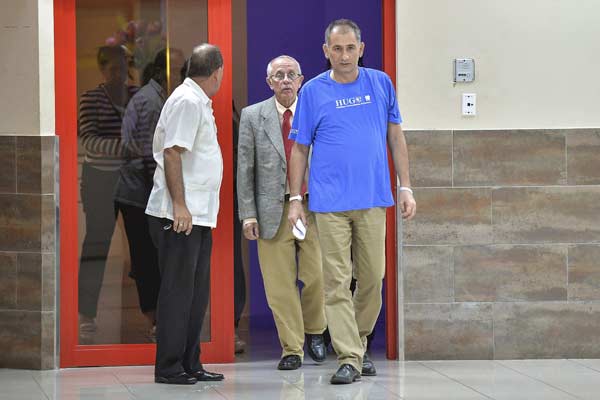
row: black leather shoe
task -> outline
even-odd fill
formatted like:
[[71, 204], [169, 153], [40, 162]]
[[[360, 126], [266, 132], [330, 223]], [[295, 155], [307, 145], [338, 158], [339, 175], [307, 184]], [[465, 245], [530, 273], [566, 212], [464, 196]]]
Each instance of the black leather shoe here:
[[305, 340], [308, 354], [315, 362], [320, 363], [324, 362], [326, 360], [327, 354], [323, 336], [322, 334], [306, 334]]
[[377, 374], [376, 369], [372, 360], [368, 357], [367, 353], [365, 353], [363, 357], [362, 366], [362, 370], [361, 375], [366, 376], [376, 376]]
[[277, 369], [282, 370], [293, 370], [297, 369], [301, 367], [302, 363], [300, 356], [296, 355], [287, 355], [282, 358], [279, 363], [277, 367]]
[[197, 383], [197, 379], [190, 375], [185, 372], [179, 373], [167, 376], [155, 376], [155, 382], [158, 383], [168, 384], [187, 385], [191, 385]]
[[330, 380], [331, 384], [350, 384], [356, 381], [361, 380], [361, 375], [358, 370], [349, 364], [342, 364]]
[[210, 372], [203, 369], [194, 372], [190, 372], [189, 375], [194, 377], [197, 381], [219, 381], [224, 380], [224, 375], [219, 373]]

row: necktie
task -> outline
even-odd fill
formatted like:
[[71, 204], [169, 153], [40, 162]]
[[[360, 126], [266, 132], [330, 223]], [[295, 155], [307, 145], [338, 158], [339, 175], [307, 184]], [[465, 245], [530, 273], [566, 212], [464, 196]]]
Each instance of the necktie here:
[[[291, 124], [292, 110], [287, 109], [283, 114], [282, 129], [282, 134], [284, 146], [285, 151], [286, 161], [288, 165], [288, 172], [289, 170], [289, 163], [291, 152], [294, 142], [294, 141], [289, 139], [289, 134], [291, 130]], [[306, 191], [306, 186], [303, 181], [301, 192], [300, 194], [304, 194]]]
[[283, 112], [282, 132], [284, 147], [285, 150], [286, 162], [290, 163], [289, 162], [292, 146], [293, 148], [293, 141], [288, 138], [291, 130], [291, 120], [292, 114], [291, 110], [287, 109]]

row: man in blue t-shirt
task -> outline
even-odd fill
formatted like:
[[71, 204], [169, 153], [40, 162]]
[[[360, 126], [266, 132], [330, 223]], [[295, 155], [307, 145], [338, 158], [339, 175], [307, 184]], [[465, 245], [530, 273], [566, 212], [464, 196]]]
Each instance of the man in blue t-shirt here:
[[[361, 374], [367, 376], [376, 375], [376, 369], [366, 353], [366, 338], [372, 331], [381, 308], [381, 291], [385, 268], [385, 233], [386, 207], [394, 205], [390, 182], [387, 154], [388, 146], [401, 183], [399, 201], [403, 218], [410, 219], [415, 215], [416, 205], [410, 186], [407, 147], [400, 123], [401, 119], [392, 82], [384, 72], [357, 66], [364, 49], [359, 28], [353, 21], [342, 19], [331, 22], [325, 32], [324, 55], [331, 63], [331, 69], [309, 81], [301, 91], [290, 136], [295, 141], [290, 161], [290, 209], [288, 218], [293, 227], [299, 218], [305, 226], [307, 220], [299, 194], [307, 165], [309, 149], [312, 145], [309, 184], [309, 209], [314, 212], [322, 250], [326, 314], [333, 345], [338, 355], [339, 368], [330, 381], [334, 384], [347, 384], [360, 379]], [[349, 289], [353, 274], [357, 281], [354, 299]]]

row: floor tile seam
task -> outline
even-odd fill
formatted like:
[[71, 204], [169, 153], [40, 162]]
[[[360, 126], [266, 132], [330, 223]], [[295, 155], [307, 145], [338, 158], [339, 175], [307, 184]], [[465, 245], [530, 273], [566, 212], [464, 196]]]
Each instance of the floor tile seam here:
[[[231, 400], [235, 399], [235, 394], [237, 393], [233, 393], [232, 397], [230, 397], [224, 393], [219, 390], [219, 387], [215, 387], [211, 386], [210, 389], [217, 393], [220, 396], [224, 399], [227, 400]], [[224, 390], [224, 387], [223, 388]]]
[[545, 385], [553, 388], [572, 397], [572, 398], [579, 399], [583, 400], [584, 399], [580, 397], [561, 388], [543, 380], [530, 375], [523, 372], [517, 369], [513, 368], [508, 365], [505, 364], [498, 360], [493, 360], [493, 362], [504, 367], [513, 371], [519, 374], [541, 383]]
[[442, 372], [435, 369], [421, 362], [418, 363], [422, 365], [422, 366], [448, 379], [474, 392], [479, 394], [485, 398], [492, 400], [496, 400], [494, 398], [484, 393], [483, 393], [476, 389], [470, 386], [465, 383], [455, 379]]
[[119, 377], [115, 372], [111, 372], [111, 376], [112, 374], [119, 383], [120, 384], [125, 387], [126, 391], [132, 396], [137, 399], [138, 398], [126, 382], [122, 381]]
[[210, 386], [210, 389], [214, 392], [215, 392], [224, 399], [226, 400], [230, 400], [234, 398], [236, 397], [226, 397], [228, 396], [224, 393], [222, 393], [220, 392], [218, 387], [214, 386]]
[[592, 367], [588, 365], [581, 363], [573, 359], [566, 359], [566, 361], [577, 365], [593, 371], [596, 372], [600, 373], [600, 370]]
[[303, 387], [296, 383], [290, 381], [286, 381], [290, 384], [299, 390], [304, 394], [306, 393], [304, 387]]
[[[49, 394], [45, 391], [41, 383], [41, 381], [40, 383], [32, 373], [31, 377], [36, 384], [39, 388], [42, 393], [47, 400], [51, 400], [51, 398]], [[53, 386], [56, 387], [56, 386], [57, 385]]]
[[404, 400], [405, 399], [401, 394], [397, 393], [383, 384], [378, 382], [376, 378], [377, 377], [366, 378], [365, 380], [365, 377], [361, 377], [361, 381], [371, 382], [373, 385], [379, 388], [392, 395], [396, 398], [400, 400]]
[[[392, 396], [392, 399], [397, 400], [405, 400], [406, 398], [389, 387], [385, 384], [373, 379], [373, 377], [367, 378], [361, 377], [360, 381], [353, 382], [352, 385], [370, 384], [374, 387], [376, 387], [380, 390], [384, 391], [388, 395]], [[329, 385], [334, 387], [339, 385]]]
[[[554, 386], [546, 382], [526, 374], [520, 372], [520, 371], [510, 367], [495, 360], [489, 360], [494, 364], [509, 371], [518, 375], [524, 377], [533, 382], [541, 383], [542, 385], [556, 390], [561, 393], [566, 394], [571, 397], [579, 399], [577, 396], [563, 389]], [[435, 370], [441, 373], [441, 371]], [[436, 367], [431, 367], [434, 368]]]
[[283, 380], [289, 384], [290, 384], [301, 391], [304, 395], [305, 391], [304, 387], [299, 385], [297, 382], [293, 382], [292, 380], [287, 378], [288, 377], [282, 376]]

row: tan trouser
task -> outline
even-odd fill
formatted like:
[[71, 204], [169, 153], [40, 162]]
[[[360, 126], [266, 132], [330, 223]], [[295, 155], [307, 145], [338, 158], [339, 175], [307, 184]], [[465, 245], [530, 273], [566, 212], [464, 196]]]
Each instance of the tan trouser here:
[[[325, 310], [333, 345], [338, 355], [338, 364], [352, 364], [359, 372], [362, 368], [362, 360], [366, 347], [366, 337], [372, 332], [380, 311], [382, 302], [381, 294], [383, 277], [385, 272], [385, 231], [386, 211], [384, 207], [344, 212], [317, 213], [316, 217], [323, 259], [323, 268], [325, 287]], [[349, 289], [353, 273], [353, 263], [356, 288], [353, 299]]]
[[[323, 279], [321, 253], [314, 215], [309, 213], [308, 218], [309, 224], [306, 237], [303, 241], [297, 241], [294, 237], [287, 219], [289, 207], [287, 202], [284, 207], [282, 218], [276, 237], [270, 240], [258, 239], [258, 255], [268, 303], [273, 314], [282, 348], [282, 357], [288, 355], [299, 355], [302, 359], [303, 355], [304, 334], [320, 334], [326, 329], [324, 305]], [[304, 284], [300, 293], [296, 281], [300, 281]]]

